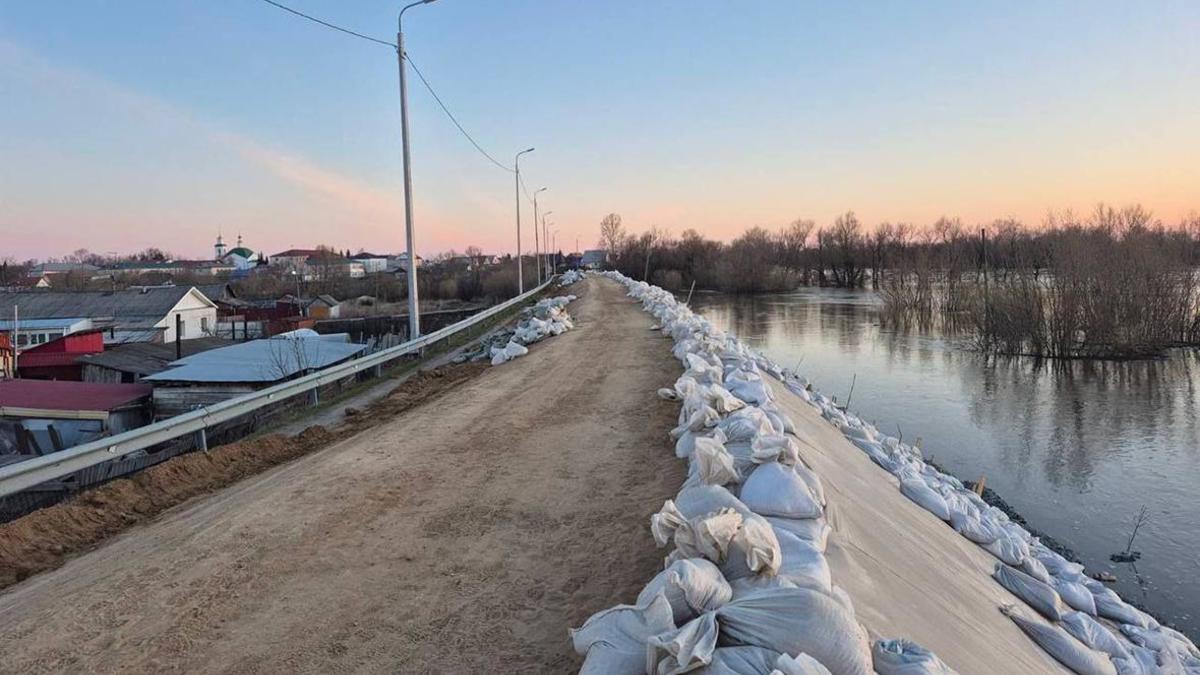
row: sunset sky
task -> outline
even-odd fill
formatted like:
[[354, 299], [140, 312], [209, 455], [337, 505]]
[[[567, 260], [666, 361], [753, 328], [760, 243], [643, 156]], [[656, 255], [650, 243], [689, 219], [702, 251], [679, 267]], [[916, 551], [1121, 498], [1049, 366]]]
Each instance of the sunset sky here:
[[[545, 185], [544, 208], [553, 210], [560, 248], [593, 247], [602, 215], [615, 210], [634, 231], [656, 224], [676, 234], [689, 227], [724, 240], [752, 225], [777, 227], [799, 216], [825, 223], [849, 209], [870, 225], [885, 219], [925, 224], [944, 214], [972, 223], [1010, 216], [1037, 223], [1047, 210], [1140, 202], [1170, 222], [1200, 206], [1200, 2], [909, 2], [861, 3], [701, 0], [443, 0], [405, 15], [409, 54], [465, 127], [505, 164], [518, 149], [537, 146], [521, 163], [529, 190]], [[209, 257], [217, 230], [267, 252], [320, 245], [385, 252], [404, 249], [396, 60], [394, 50], [312, 24], [257, 0], [0, 0], [0, 258], [57, 257], [79, 248], [124, 253], [155, 245], [187, 258]], [[417, 246], [422, 255], [474, 245], [496, 254], [515, 250], [514, 180], [473, 150], [414, 77], [410, 81]], [[286, 4], [368, 35], [395, 40], [395, 1], [281, 0]]]

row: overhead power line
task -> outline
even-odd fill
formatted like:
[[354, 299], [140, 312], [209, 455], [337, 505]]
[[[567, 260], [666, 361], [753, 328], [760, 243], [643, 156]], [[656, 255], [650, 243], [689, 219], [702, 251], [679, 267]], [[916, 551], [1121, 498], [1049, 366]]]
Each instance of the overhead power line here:
[[411, 57], [406, 55], [408, 63], [410, 64], [420, 80], [446, 115], [468, 141], [486, 158], [492, 163], [498, 167], [512, 174], [515, 170], [507, 166], [497, 160], [480, 145], [466, 130], [458, 121], [441, 99], [423, 75]]
[[394, 43], [368, 36], [325, 21], [281, 4], [272, 0], [261, 0], [271, 5], [300, 17], [337, 31], [379, 44], [389, 46], [395, 48], [399, 47]]
[[[478, 143], [456, 118], [439, 96], [408, 54], [406, 49], [405, 59], [411, 66], [424, 86], [432, 96], [446, 116], [475, 149], [494, 165], [501, 169], [510, 173], [514, 173], [514, 169], [507, 166], [497, 160]], [[356, 32], [299, 11], [272, 0], [261, 0], [275, 7], [323, 26], [364, 40], [398, 49], [398, 45], [388, 41], [379, 39]]]

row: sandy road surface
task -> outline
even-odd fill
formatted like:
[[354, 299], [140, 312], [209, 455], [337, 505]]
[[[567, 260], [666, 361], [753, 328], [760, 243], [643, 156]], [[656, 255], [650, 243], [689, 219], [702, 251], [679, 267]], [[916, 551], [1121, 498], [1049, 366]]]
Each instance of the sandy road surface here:
[[648, 517], [682, 484], [684, 468], [664, 445], [677, 406], [657, 400], [654, 390], [673, 381], [680, 370], [669, 354], [670, 341], [647, 329], [652, 320], [612, 282], [593, 279], [570, 289], [583, 297], [570, 307], [579, 329], [532, 347], [529, 357], [493, 369], [442, 396], [344, 442], [177, 508], [56, 570], [24, 581], [0, 595], [0, 671], [15, 672], [565, 672], [577, 667], [565, 630], [597, 610], [631, 598], [662, 564], [648, 529]]

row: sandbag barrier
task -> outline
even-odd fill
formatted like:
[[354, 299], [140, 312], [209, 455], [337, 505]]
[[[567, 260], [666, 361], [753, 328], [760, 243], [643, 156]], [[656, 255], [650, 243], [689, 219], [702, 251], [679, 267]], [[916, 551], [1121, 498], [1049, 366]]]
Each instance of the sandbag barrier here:
[[564, 307], [577, 298], [573, 294], [539, 300], [535, 305], [522, 311], [521, 318], [504, 345], [490, 344], [491, 365], [495, 366], [527, 354], [528, 350], [526, 346], [542, 340], [547, 337], [559, 335], [574, 328], [573, 320]]
[[675, 340], [673, 353], [686, 368], [672, 388], [659, 389], [659, 397], [682, 402], [677, 425], [670, 433], [678, 457], [689, 461], [688, 476], [678, 495], [651, 518], [651, 531], [659, 546], [674, 545], [661, 572], [648, 582], [633, 605], [621, 605], [599, 612], [570, 632], [575, 650], [585, 657], [580, 673], [671, 675], [684, 672], [744, 675], [850, 675], [949, 674], [954, 672], [932, 653], [906, 640], [879, 640], [872, 647], [845, 591], [835, 584], [824, 555], [831, 531], [825, 520], [826, 497], [819, 478], [801, 458], [794, 424], [775, 402], [763, 372], [785, 382], [785, 373], [774, 363], [719, 330], [662, 289], [609, 272], [660, 323], [654, 327]]
[[924, 461], [920, 449], [884, 433], [813, 389], [804, 376], [785, 370], [782, 377], [786, 387], [819, 410], [822, 416], [875, 463], [898, 479], [901, 493], [999, 560], [993, 578], [1040, 616], [1024, 616], [1012, 604], [1000, 608], [1045, 651], [1074, 672], [1131, 674], [1200, 673], [1200, 652], [1189, 638], [1122, 600], [1116, 592], [1086, 574], [1084, 565], [1070, 562], [966, 487], [956, 477], [942, 473]]
[[561, 275], [558, 286], [563, 287], [568, 286], [584, 279], [585, 275], [581, 270], [569, 270]]

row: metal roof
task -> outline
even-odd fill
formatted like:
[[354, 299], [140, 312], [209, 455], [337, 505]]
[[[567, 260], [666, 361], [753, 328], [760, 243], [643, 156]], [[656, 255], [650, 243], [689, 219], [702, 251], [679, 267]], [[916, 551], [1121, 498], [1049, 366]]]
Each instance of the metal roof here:
[[[78, 357], [78, 362], [136, 374], [140, 376], [151, 375], [165, 370], [176, 358], [176, 344], [138, 343], [120, 344], [106, 348], [105, 352]], [[202, 352], [235, 344], [233, 341], [222, 338], [199, 338], [180, 342], [181, 350], [185, 357]]]
[[168, 369], [142, 379], [148, 382], [213, 383], [263, 383], [279, 381], [307, 371], [323, 368], [351, 358], [365, 349], [365, 345], [349, 343], [345, 334], [314, 337], [277, 337], [250, 341], [189, 356], [172, 363]]
[[65, 410], [110, 411], [151, 395], [153, 387], [142, 384], [106, 384], [63, 381], [52, 381], [18, 379], [0, 381], [0, 408], [17, 408], [61, 411]]
[[[22, 331], [44, 329], [69, 328], [78, 323], [88, 321], [87, 317], [74, 317], [45, 319], [26, 319], [22, 317], [16, 322], [18, 328]], [[14, 327], [14, 322], [11, 318], [0, 319], [0, 330], [7, 331], [11, 331]], [[23, 305], [20, 311], [24, 311]]]
[[59, 292], [55, 291], [17, 292], [0, 292], [0, 316], [12, 317], [14, 306], [19, 307], [19, 318], [40, 319], [79, 317], [111, 317], [118, 318], [139, 317], [159, 319], [166, 315], [180, 300], [192, 290], [192, 286], [172, 286], [114, 291]]

